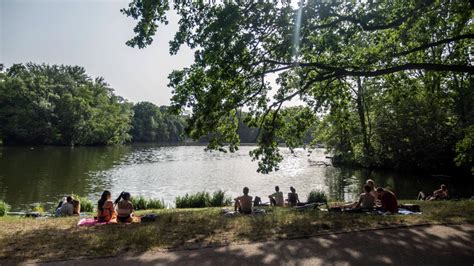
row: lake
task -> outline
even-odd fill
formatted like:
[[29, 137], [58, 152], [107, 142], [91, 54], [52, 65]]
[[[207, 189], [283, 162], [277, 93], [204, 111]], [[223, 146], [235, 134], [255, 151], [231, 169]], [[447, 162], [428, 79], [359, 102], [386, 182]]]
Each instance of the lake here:
[[287, 148], [282, 148], [284, 159], [280, 166], [280, 170], [267, 175], [256, 173], [257, 162], [252, 162], [248, 154], [255, 147], [243, 146], [235, 153], [206, 152], [203, 146], [162, 146], [150, 144], [136, 144], [120, 146], [100, 147], [60, 147], [52, 146], [30, 147], [0, 147], [0, 200], [4, 200], [16, 210], [30, 210], [33, 203], [43, 202], [50, 206], [55, 204], [62, 196], [72, 193], [88, 197], [95, 202], [103, 190], [109, 189], [115, 198], [122, 191], [127, 191], [134, 195], [163, 199], [169, 207], [174, 205], [174, 197], [205, 190], [211, 192], [222, 189], [232, 196], [241, 195], [242, 187], [249, 186], [251, 196], [260, 196], [263, 201], [268, 201], [267, 195], [273, 193], [274, 185], [279, 185], [286, 196], [291, 185], [296, 188], [301, 200], [305, 199], [308, 192], [315, 189], [326, 191], [331, 199], [348, 201], [354, 199], [359, 194], [366, 179], [370, 177], [375, 180], [377, 185], [388, 186], [402, 199], [410, 199], [415, 198], [419, 190], [432, 191], [442, 183], [447, 184], [452, 195], [470, 197], [473, 191], [473, 180], [469, 179], [433, 177], [429, 175], [402, 174], [388, 171], [373, 171], [358, 169], [312, 166], [310, 161], [327, 161], [324, 149], [315, 149], [309, 157], [304, 149], [298, 149], [292, 155]]

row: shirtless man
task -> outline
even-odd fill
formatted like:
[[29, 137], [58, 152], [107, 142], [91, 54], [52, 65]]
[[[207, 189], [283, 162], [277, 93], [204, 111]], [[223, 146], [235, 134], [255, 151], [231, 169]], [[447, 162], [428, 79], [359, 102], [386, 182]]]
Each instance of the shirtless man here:
[[249, 188], [248, 187], [244, 187], [243, 190], [243, 195], [234, 199], [235, 201], [234, 210], [239, 212], [243, 214], [251, 214], [252, 212], [252, 196], [250, 196], [248, 195], [249, 191]]

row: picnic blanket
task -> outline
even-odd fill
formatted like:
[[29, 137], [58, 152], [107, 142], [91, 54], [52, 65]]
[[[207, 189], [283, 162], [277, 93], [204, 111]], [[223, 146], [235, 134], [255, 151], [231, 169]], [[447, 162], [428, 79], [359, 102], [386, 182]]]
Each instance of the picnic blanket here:
[[[83, 218], [78, 222], [77, 226], [82, 226], [89, 227], [99, 225], [103, 225], [110, 224], [110, 223], [104, 222], [100, 222], [96, 219], [92, 218]], [[116, 223], [117, 222], [113, 222], [111, 223]]]
[[[115, 224], [119, 223], [115, 220], [108, 222], [100, 222], [96, 219], [92, 218], [83, 218], [78, 222], [77, 226], [81, 226], [88, 227], [99, 225]], [[141, 218], [137, 216], [135, 216], [134, 218], [133, 216], [133, 221], [130, 223], [121, 223], [124, 224], [141, 223]]]

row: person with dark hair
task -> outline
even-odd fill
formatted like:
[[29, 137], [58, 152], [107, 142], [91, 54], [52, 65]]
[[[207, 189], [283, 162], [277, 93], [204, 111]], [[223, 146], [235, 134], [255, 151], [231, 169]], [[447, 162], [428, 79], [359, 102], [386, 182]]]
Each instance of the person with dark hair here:
[[240, 212], [238, 213], [247, 214], [251, 214], [252, 212], [252, 199], [253, 197], [248, 195], [249, 191], [249, 189], [248, 187], [244, 187], [243, 190], [243, 194], [245, 195], [236, 198], [234, 199], [235, 201], [234, 210]]
[[375, 199], [371, 194], [372, 188], [370, 185], [366, 184], [365, 186], [364, 184], [364, 190], [365, 192], [360, 195], [359, 200], [356, 205], [355, 208], [358, 209], [358, 208], [365, 209], [373, 209], [375, 206], [376, 197]]
[[445, 200], [449, 198], [448, 190], [447, 189], [446, 185], [442, 184], [440, 187], [440, 189], [434, 191], [433, 194], [429, 196], [425, 196], [425, 195], [422, 190], [419, 192], [417, 200], [427, 200], [431, 201], [436, 200]]
[[59, 216], [69, 216], [73, 215], [74, 209], [74, 207], [72, 203], [73, 200], [71, 196], [67, 196], [66, 198], [66, 202], [63, 202], [61, 206], [60, 205], [59, 210], [58, 212]]
[[380, 210], [387, 212], [394, 213], [398, 213], [398, 204], [397, 199], [394, 193], [381, 187], [379, 187], [378, 189], [377, 187], [378, 199], [379, 197], [381, 203], [381, 207]]
[[270, 195], [269, 196], [271, 206], [283, 206], [284, 202], [283, 195], [283, 193], [279, 191], [279, 186], [275, 186], [275, 190], [276, 192]]
[[298, 195], [295, 188], [291, 186], [290, 189], [290, 191], [292, 192], [288, 193], [288, 205], [291, 207], [297, 206], [301, 203], [299, 199]]
[[102, 193], [100, 200], [98, 202], [98, 217], [97, 217], [99, 222], [116, 222], [116, 218], [117, 214], [114, 207], [114, 204], [111, 199], [111, 195], [110, 191], [106, 190]]
[[122, 192], [115, 202], [117, 206], [117, 220], [120, 222], [127, 223], [125, 222], [131, 223], [133, 220], [134, 207], [130, 200], [131, 196], [130, 193], [126, 192]]

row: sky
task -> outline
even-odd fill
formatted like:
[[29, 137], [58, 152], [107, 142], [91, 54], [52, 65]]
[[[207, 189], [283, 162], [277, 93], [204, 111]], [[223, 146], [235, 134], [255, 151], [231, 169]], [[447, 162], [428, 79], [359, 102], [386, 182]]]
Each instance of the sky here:
[[170, 23], [159, 28], [152, 45], [144, 49], [133, 48], [126, 46], [125, 42], [133, 36], [133, 31], [136, 21], [123, 15], [120, 10], [128, 5], [128, 0], [0, 0], [0, 62], [8, 67], [15, 63], [24, 63], [29, 62], [40, 63], [74, 65], [84, 66], [89, 76], [95, 77], [102, 76], [119, 95], [133, 102], [149, 101], [159, 105], [170, 105], [171, 89], [167, 87], [168, 81], [167, 77], [172, 70], [189, 66], [193, 61], [193, 52], [187, 47], [183, 47], [177, 55], [171, 56], [169, 52], [168, 43], [173, 37], [177, 29], [178, 16], [170, 12], [168, 19]]

